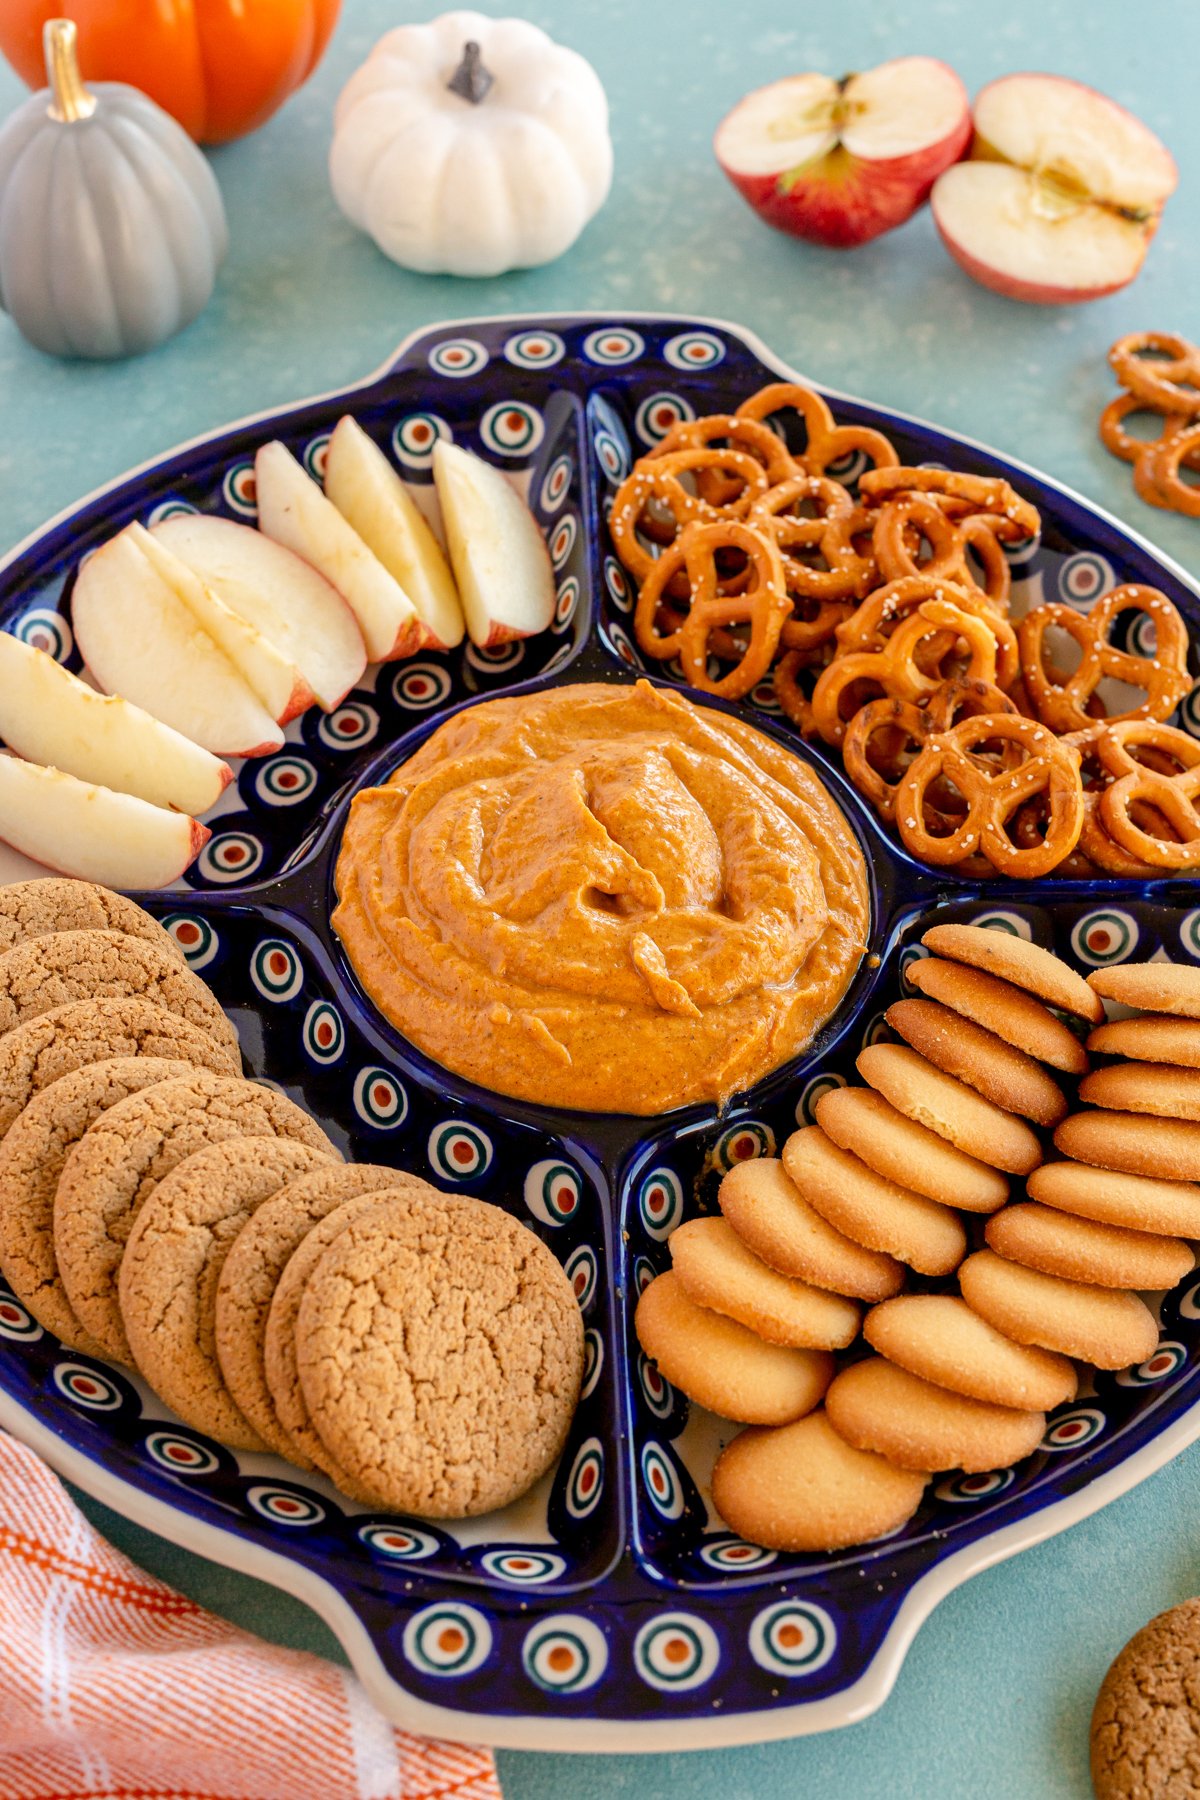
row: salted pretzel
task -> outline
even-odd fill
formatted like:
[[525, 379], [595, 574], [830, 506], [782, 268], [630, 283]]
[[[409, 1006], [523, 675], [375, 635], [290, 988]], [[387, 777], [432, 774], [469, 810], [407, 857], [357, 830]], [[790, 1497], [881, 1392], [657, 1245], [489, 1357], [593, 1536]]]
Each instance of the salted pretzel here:
[[[782, 552], [789, 583], [808, 596], [841, 600], [862, 597], [873, 584], [876, 574], [874, 557], [860, 553], [854, 542], [855, 534], [863, 530], [867, 519], [845, 487], [829, 478], [799, 473], [779, 483], [754, 501], [747, 515], [748, 522], [774, 536]], [[791, 553], [798, 551], [816, 552], [828, 566], [824, 569], [815, 567]], [[814, 509], [808, 516], [795, 509], [808, 505]]]
[[[1035, 850], [1043, 844], [1050, 824], [1050, 809], [1044, 792], [1023, 803], [1012, 816], [1008, 834], [1020, 850]], [[1084, 821], [1078, 845], [1049, 872], [1056, 877], [1066, 879], [1094, 879], [1105, 871], [1087, 854], [1086, 843], [1093, 796], [1084, 794]]]
[[[781, 557], [773, 541], [736, 519], [691, 522], [659, 559], [640, 589], [633, 623], [640, 649], [658, 661], [677, 656], [690, 685], [726, 698], [741, 698], [763, 678], [772, 663], [791, 603], [785, 587]], [[664, 633], [659, 629], [659, 607], [666, 582], [681, 569], [686, 573], [691, 597], [687, 613], [678, 625]], [[712, 635], [732, 628], [747, 627], [739, 661], [723, 677], [713, 678], [707, 670]], [[753, 573], [747, 591], [732, 595], [720, 593], [718, 555], [729, 548], [742, 552]]]
[[[618, 559], [639, 583], [648, 577], [657, 559], [640, 541], [640, 533], [662, 543], [662, 519], [652, 520], [647, 514], [654, 503], [673, 520], [675, 536], [690, 522], [742, 517], [770, 485], [770, 477], [760, 461], [742, 450], [698, 448], [679, 450], [655, 459], [640, 459], [616, 493], [609, 517], [609, 530]], [[730, 473], [741, 485], [738, 497], [719, 510], [684, 485], [684, 478], [706, 470]]]
[[[1167, 438], [1174, 436], [1189, 424], [1186, 414], [1170, 412], [1164, 414], [1153, 404], [1140, 396], [1127, 391], [1118, 394], [1107, 404], [1100, 416], [1099, 435], [1105, 447], [1114, 457], [1134, 465], [1144, 453], [1157, 448]], [[1136, 438], [1125, 427], [1126, 418], [1137, 415], [1148, 415], [1159, 419], [1161, 429], [1157, 438]]]
[[[997, 516], [976, 513], [955, 522], [927, 495], [905, 492], [879, 506], [872, 538], [880, 572], [887, 581], [918, 575], [952, 581], [962, 586], [982, 590], [1000, 613], [1006, 615], [1011, 586], [1010, 570], [998, 538], [1007, 521]], [[967, 555], [973, 550], [982, 568], [982, 579], [976, 573]], [[929, 555], [923, 560], [918, 559], [922, 544], [928, 545]]]
[[[1002, 690], [985, 681], [956, 678], [941, 683], [923, 704], [885, 698], [870, 702], [853, 715], [841, 746], [844, 765], [851, 781], [886, 821], [893, 822], [895, 794], [914, 748], [919, 749], [930, 735], [943, 733], [963, 719], [986, 713], [1011, 714], [1017, 710]], [[1020, 756], [1019, 747], [1006, 742], [996, 763], [984, 757], [984, 766], [1011, 766]], [[947, 823], [958, 808], [952, 793], [934, 797], [939, 817]]]
[[[783, 441], [767, 426], [757, 421], [732, 414], [711, 414], [695, 419], [678, 421], [642, 461], [654, 462], [682, 450], [707, 449], [731, 449], [752, 456], [766, 470], [769, 483], [775, 485], [798, 473], [798, 467]], [[700, 468], [695, 475], [696, 492], [713, 507], [723, 508], [740, 495], [742, 483], [714, 466]]]
[[1194, 417], [1200, 414], [1200, 349], [1178, 333], [1136, 332], [1122, 337], [1110, 349], [1108, 359], [1120, 383], [1134, 395], [1160, 412], [1182, 414]]
[[[820, 734], [830, 745], [841, 745], [850, 715], [875, 694], [862, 693], [864, 688], [876, 688], [887, 698], [915, 701], [928, 697], [946, 677], [943, 670], [923, 668], [917, 658], [921, 645], [941, 632], [951, 648], [965, 640], [969, 658], [964, 672], [968, 678], [996, 684], [996, 640], [988, 622], [946, 600], [926, 600], [898, 625], [880, 650], [855, 652], [838, 656], [819, 676], [812, 698], [813, 719]], [[857, 703], [847, 715], [842, 707], [847, 696]]]
[[896, 466], [867, 471], [859, 481], [859, 494], [866, 506], [880, 505], [904, 493], [920, 493], [933, 499], [943, 511], [958, 519], [973, 513], [986, 514], [996, 521], [992, 528], [996, 536], [1011, 542], [1033, 537], [1040, 531], [1040, 516], [1035, 506], [1022, 498], [1005, 478], [984, 477], [940, 469]]
[[[1083, 800], [1078, 751], [1055, 737], [1046, 727], [1013, 714], [981, 714], [929, 738], [900, 783], [895, 802], [896, 823], [906, 848], [923, 860], [944, 867], [957, 865], [979, 850], [1001, 875], [1027, 879], [1048, 873], [1076, 848], [1083, 822]], [[966, 809], [953, 830], [942, 834], [931, 831], [926, 802], [931, 788], [938, 781], [948, 781], [962, 797]], [[1006, 827], [1019, 808], [1039, 795], [1045, 795], [1047, 825], [1039, 845], [1022, 847], [1013, 842]], [[992, 771], [982, 765], [976, 751], [983, 743], [1008, 741], [1025, 754], [1016, 766]]]
[[1200, 468], [1200, 418], [1193, 420], [1184, 428], [1163, 437], [1135, 462], [1135, 485], [1142, 498], [1190, 517], [1200, 517], [1200, 487], [1184, 482], [1180, 472], [1183, 467]]
[[795, 461], [811, 475], [824, 475], [830, 466], [858, 451], [867, 456], [877, 470], [897, 464], [899, 459], [889, 439], [880, 432], [869, 427], [836, 424], [828, 406], [817, 393], [798, 384], [774, 382], [752, 395], [737, 408], [737, 416], [762, 422], [790, 406], [799, 411], [805, 422], [807, 439], [803, 453], [793, 453]]
[[[1006, 619], [999, 618], [979, 591], [923, 574], [901, 578], [875, 590], [835, 631], [839, 655], [862, 651], [882, 650], [900, 623], [927, 601], [949, 601], [961, 611], [982, 619], [994, 636], [996, 651], [996, 684], [1007, 691], [1018, 677], [1019, 667], [1016, 632]], [[920, 655], [939, 670], [952, 646], [948, 638], [930, 638]]]
[[[1092, 722], [1085, 708], [1102, 680], [1111, 677], [1146, 691], [1146, 700], [1139, 706], [1111, 716], [1112, 721], [1139, 718], [1164, 721], [1194, 684], [1187, 670], [1188, 635], [1183, 620], [1168, 599], [1155, 588], [1127, 583], [1110, 591], [1085, 616], [1060, 603], [1047, 603], [1032, 610], [1019, 622], [1018, 633], [1022, 679], [1040, 720], [1062, 734], [1085, 729]], [[1134, 609], [1154, 619], [1157, 646], [1153, 658], [1118, 649], [1108, 641], [1112, 625], [1120, 614]], [[1060, 678], [1045, 662], [1045, 633], [1057, 626], [1073, 638], [1082, 653], [1079, 665], [1071, 674]]]
[[773, 691], [783, 713], [798, 729], [806, 739], [817, 735], [810, 700], [799, 684], [798, 677], [802, 669], [811, 666], [804, 652], [792, 650], [785, 653], [776, 665], [773, 676]]
[[[1129, 720], [1106, 724], [1096, 732], [1090, 749], [1112, 780], [1095, 798], [1095, 819], [1110, 839], [1130, 860], [1154, 871], [1188, 869], [1200, 864], [1200, 743], [1189, 734], [1151, 720]], [[1161, 766], [1152, 768], [1144, 760], [1148, 752]], [[1152, 825], [1162, 825], [1162, 831], [1148, 829]]]

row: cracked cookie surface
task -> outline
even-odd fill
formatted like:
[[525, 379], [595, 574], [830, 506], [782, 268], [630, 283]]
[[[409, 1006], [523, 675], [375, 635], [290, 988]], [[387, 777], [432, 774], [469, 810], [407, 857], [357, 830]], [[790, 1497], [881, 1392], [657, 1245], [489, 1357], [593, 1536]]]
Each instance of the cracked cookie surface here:
[[315, 1426], [342, 1467], [386, 1506], [434, 1518], [472, 1516], [504, 1506], [525, 1492], [549, 1469], [563, 1448], [579, 1394], [583, 1361], [583, 1324], [573, 1291], [560, 1265], [539, 1238], [499, 1209], [482, 1202], [443, 1195], [434, 1205], [395, 1193], [349, 1222], [321, 1256], [305, 1287], [296, 1325], [297, 1358], [304, 1397]]
[[89, 882], [67, 878], [47, 877], [9, 885], [0, 889], [0, 954], [27, 940], [73, 930], [112, 930], [159, 944], [181, 962], [184, 957], [172, 937], [148, 912], [118, 893]]
[[306, 1470], [317, 1465], [280, 1422], [265, 1370], [265, 1339], [273, 1298], [287, 1264], [311, 1229], [347, 1200], [397, 1187], [437, 1197], [438, 1191], [420, 1178], [382, 1165], [344, 1164], [319, 1167], [291, 1181], [256, 1209], [240, 1230], [225, 1259], [216, 1292], [214, 1329], [216, 1350], [225, 1384], [241, 1412], [268, 1447]]
[[223, 1379], [217, 1357], [214, 1326], [217, 1287], [229, 1248], [254, 1211], [289, 1181], [330, 1163], [323, 1153], [288, 1138], [246, 1137], [229, 1139], [192, 1154], [160, 1182], [143, 1205], [126, 1244], [119, 1275], [119, 1301], [125, 1329], [137, 1368], [186, 1423], [234, 1448], [262, 1450], [267, 1447], [238, 1408]]
[[210, 990], [180, 959], [173, 944], [169, 950], [154, 942], [110, 930], [82, 930], [31, 939], [0, 955], [0, 1033], [5, 1033], [29, 1019], [80, 999], [133, 995], [145, 998], [208, 1032], [219, 1042], [237, 1050], [237, 1034]]
[[235, 1077], [242, 1071], [239, 1051], [150, 1000], [129, 996], [73, 1001], [29, 1020], [0, 1037], [0, 1139], [36, 1095], [67, 1074], [94, 1063], [120, 1057], [168, 1057]]
[[108, 1059], [67, 1074], [37, 1095], [14, 1122], [0, 1146], [0, 1263], [12, 1289], [44, 1327], [55, 1333], [67, 1346], [90, 1355], [106, 1355], [106, 1349], [86, 1330], [68, 1298], [58, 1263], [54, 1238], [54, 1206], [59, 1183], [67, 1158], [84, 1135], [108, 1109], [154, 1085], [189, 1076], [193, 1066], [178, 1059], [133, 1056]]
[[288, 1137], [330, 1154], [338, 1153], [317, 1123], [288, 1097], [253, 1082], [190, 1069], [186, 1077], [161, 1084], [110, 1109], [82, 1138], [68, 1157], [58, 1187], [54, 1211], [55, 1244], [66, 1292], [81, 1321], [110, 1355], [128, 1361], [130, 1352], [120, 1314], [117, 1280], [125, 1244], [140, 1207], [159, 1181], [196, 1151], [234, 1137]]
[[1091, 1774], [1097, 1800], [1189, 1800], [1200, 1791], [1200, 1599], [1192, 1599], [1153, 1618], [1122, 1649], [1107, 1672], [1097, 1698], [1091, 1722]]

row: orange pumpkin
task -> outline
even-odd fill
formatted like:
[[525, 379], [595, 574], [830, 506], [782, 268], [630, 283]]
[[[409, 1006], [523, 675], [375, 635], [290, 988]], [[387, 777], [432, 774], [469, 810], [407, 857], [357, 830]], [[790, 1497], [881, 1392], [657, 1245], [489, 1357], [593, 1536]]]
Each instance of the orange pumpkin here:
[[85, 80], [117, 80], [133, 84], [173, 115], [194, 139], [215, 144], [243, 135], [265, 122], [314, 69], [336, 24], [340, 0], [111, 0], [75, 0], [65, 9], [62, 0], [0, 0], [0, 49], [23, 79], [36, 89], [45, 83], [41, 33], [45, 22], [67, 10], [78, 27], [79, 62]]

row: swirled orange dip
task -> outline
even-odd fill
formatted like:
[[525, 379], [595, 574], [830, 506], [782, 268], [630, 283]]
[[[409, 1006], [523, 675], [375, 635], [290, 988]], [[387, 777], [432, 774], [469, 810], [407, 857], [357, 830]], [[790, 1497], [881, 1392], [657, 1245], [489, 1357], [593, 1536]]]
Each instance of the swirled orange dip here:
[[870, 914], [863, 857], [839, 808], [810, 767], [746, 724], [640, 680], [636, 685], [578, 685], [480, 703], [443, 724], [388, 783], [355, 797], [340, 850], [333, 924], [366, 991], [402, 1034], [437, 1062], [486, 1088], [531, 1102], [574, 1109], [650, 1114], [698, 1101], [723, 1101], [800, 1051], [836, 1005], [865, 949]]

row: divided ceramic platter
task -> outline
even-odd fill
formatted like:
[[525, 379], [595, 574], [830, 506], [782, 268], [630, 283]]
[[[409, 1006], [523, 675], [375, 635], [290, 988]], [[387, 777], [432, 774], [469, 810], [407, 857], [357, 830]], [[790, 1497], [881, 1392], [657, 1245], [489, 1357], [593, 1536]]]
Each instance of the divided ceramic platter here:
[[[556, 621], [541, 640], [417, 659], [375, 669], [335, 713], [294, 721], [283, 752], [243, 766], [211, 820], [214, 835], [178, 892], [145, 897], [236, 1021], [250, 1072], [297, 1097], [354, 1158], [401, 1164], [446, 1188], [501, 1204], [545, 1238], [572, 1280], [587, 1326], [587, 1380], [564, 1458], [532, 1495], [503, 1513], [456, 1526], [370, 1513], [274, 1458], [232, 1453], [179, 1424], [128, 1371], [67, 1352], [0, 1291], [0, 1421], [103, 1502], [186, 1547], [292, 1591], [334, 1629], [378, 1706], [407, 1727], [500, 1745], [581, 1750], [689, 1748], [786, 1736], [861, 1719], [885, 1699], [914, 1632], [939, 1598], [972, 1573], [1072, 1523], [1124, 1492], [1200, 1435], [1200, 1276], [1162, 1301], [1163, 1344], [1147, 1365], [1107, 1377], [1050, 1419], [1040, 1451], [1013, 1470], [934, 1481], [916, 1518], [890, 1538], [839, 1556], [791, 1557], [740, 1543], [711, 1512], [705, 1493], [716, 1450], [735, 1430], [688, 1406], [641, 1357], [630, 1324], [638, 1292], [668, 1261], [666, 1238], [680, 1220], [711, 1208], [722, 1169], [778, 1147], [828, 1084], [843, 1082], [899, 992], [928, 915], [982, 917], [1053, 947], [1078, 968], [1162, 954], [1200, 963], [1200, 883], [971, 883], [918, 866], [885, 834], [822, 748], [801, 746], [764, 687], [734, 709], [817, 765], [859, 835], [871, 870], [874, 952], [815, 1044], [716, 1117], [699, 1107], [648, 1120], [567, 1114], [506, 1101], [447, 1074], [409, 1047], [366, 1002], [329, 928], [333, 860], [352, 792], [386, 777], [453, 708], [520, 687], [633, 678], [632, 589], [606, 541], [606, 505], [631, 462], [682, 416], [729, 409], [766, 380], [797, 377], [747, 334], [720, 322], [664, 316], [467, 320], [422, 331], [364, 385], [233, 426], [143, 467], [51, 523], [0, 565], [0, 624], [74, 666], [70, 594], [80, 560], [125, 523], [194, 509], [254, 520], [253, 451], [278, 435], [319, 475], [329, 430], [349, 409], [417, 487], [429, 483], [432, 443], [444, 433], [523, 478], [558, 574]], [[1083, 610], [1119, 580], [1160, 586], [1200, 633], [1200, 589], [1148, 544], [1068, 491], [980, 446], [833, 394], [837, 417], [883, 428], [906, 461], [1007, 475], [1043, 512], [1042, 538], [1011, 548], [1015, 611], [1054, 598]], [[1187, 704], [1179, 722], [1200, 736], [1200, 711]]]

